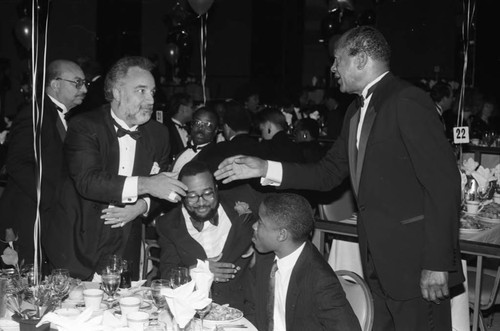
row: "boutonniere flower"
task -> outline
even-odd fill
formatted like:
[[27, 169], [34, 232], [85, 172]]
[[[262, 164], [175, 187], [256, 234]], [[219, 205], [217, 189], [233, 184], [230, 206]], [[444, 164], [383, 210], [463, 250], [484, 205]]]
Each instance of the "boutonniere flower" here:
[[250, 209], [249, 204], [245, 202], [237, 201], [235, 204], [234, 209], [238, 214], [240, 216], [247, 214], [251, 214], [252, 212]]

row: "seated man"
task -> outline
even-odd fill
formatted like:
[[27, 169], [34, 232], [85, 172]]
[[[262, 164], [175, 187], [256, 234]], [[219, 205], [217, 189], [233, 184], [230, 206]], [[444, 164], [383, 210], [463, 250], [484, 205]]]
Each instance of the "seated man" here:
[[190, 267], [196, 265], [197, 259], [209, 261], [210, 269], [215, 275], [212, 294], [213, 301], [220, 304], [228, 303], [232, 307], [243, 310], [245, 314], [251, 313], [252, 309], [245, 301], [244, 280], [247, 276], [247, 270], [251, 259], [243, 257], [251, 247], [252, 227], [255, 220], [251, 207], [255, 207], [255, 213], [259, 201], [252, 195], [238, 197], [234, 194], [227, 196], [219, 193], [212, 174], [204, 163], [197, 161], [191, 161], [186, 164], [179, 173], [179, 179], [188, 187], [187, 194], [182, 203], [159, 219], [156, 225], [159, 236], [160, 252], [160, 270], [162, 278], [166, 278], [171, 268], [177, 266], [183, 266]]
[[313, 212], [307, 200], [299, 195], [287, 193], [268, 195], [259, 206], [259, 220], [254, 226], [254, 243], [256, 250], [262, 253], [272, 252], [271, 254], [259, 255], [255, 266], [256, 278], [256, 287], [254, 292], [256, 312], [256, 325], [258, 330], [361, 330], [358, 320], [347, 300], [341, 284], [330, 266], [308, 239], [314, 224]]

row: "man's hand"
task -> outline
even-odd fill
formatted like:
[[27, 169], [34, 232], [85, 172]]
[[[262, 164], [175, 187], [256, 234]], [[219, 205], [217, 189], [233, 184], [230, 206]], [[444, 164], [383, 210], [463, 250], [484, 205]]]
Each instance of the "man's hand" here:
[[116, 207], [106, 208], [102, 210], [102, 214], [100, 218], [106, 221], [103, 223], [106, 225], [111, 225], [111, 228], [123, 227], [126, 223], [131, 221], [138, 217], [139, 215], [144, 214], [147, 210], [147, 203], [143, 199], [139, 199], [133, 204], [128, 204], [123, 207]]
[[231, 263], [219, 262], [222, 257], [222, 252], [220, 255], [214, 258], [208, 258], [210, 271], [214, 274], [214, 282], [227, 282], [235, 277], [235, 275], [241, 268]]
[[181, 196], [185, 196], [185, 191], [187, 190], [187, 186], [180, 181], [176, 179], [178, 174], [177, 173], [163, 172], [156, 175], [148, 177], [139, 177], [138, 192], [139, 195], [145, 194], [149, 194], [153, 196], [158, 198], [167, 200], [175, 203], [181, 200]]
[[443, 300], [449, 297], [448, 280], [448, 272], [434, 271], [424, 269], [421, 273], [420, 288], [421, 286], [422, 295], [425, 300], [435, 302], [433, 303], [439, 304], [441, 299]]
[[268, 162], [259, 158], [240, 155], [227, 158], [218, 166], [218, 170], [214, 173], [216, 180], [223, 180], [224, 184], [237, 180], [243, 179], [265, 177], [267, 170]]

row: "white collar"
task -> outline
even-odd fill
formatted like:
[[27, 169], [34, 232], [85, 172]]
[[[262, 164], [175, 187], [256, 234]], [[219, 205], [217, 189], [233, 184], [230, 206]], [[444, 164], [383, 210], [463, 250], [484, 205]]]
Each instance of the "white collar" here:
[[60, 102], [50, 95], [48, 93], [47, 95], [55, 105], [62, 109], [62, 113], [65, 114], [68, 112], [68, 111], [65, 105]]
[[365, 87], [362, 92], [362, 95], [364, 99], [366, 99], [368, 91], [371, 87], [380, 81], [385, 75], [389, 73], [389, 71], [386, 71], [371, 82], [365, 86]]

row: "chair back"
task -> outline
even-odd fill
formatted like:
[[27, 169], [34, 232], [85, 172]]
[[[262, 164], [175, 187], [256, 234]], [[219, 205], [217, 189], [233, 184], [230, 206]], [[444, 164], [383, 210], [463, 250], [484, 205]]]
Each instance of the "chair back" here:
[[336, 189], [332, 191], [331, 200], [329, 201], [323, 201], [318, 204], [318, 210], [319, 218], [323, 220], [338, 221], [346, 219], [352, 216], [355, 211], [357, 210], [355, 201], [353, 195], [352, 191], [349, 185], [343, 184]]
[[364, 279], [354, 272], [346, 270], [337, 270], [336, 274], [341, 284], [349, 302], [360, 323], [362, 331], [371, 331], [373, 326], [374, 314], [374, 304], [372, 295]]

